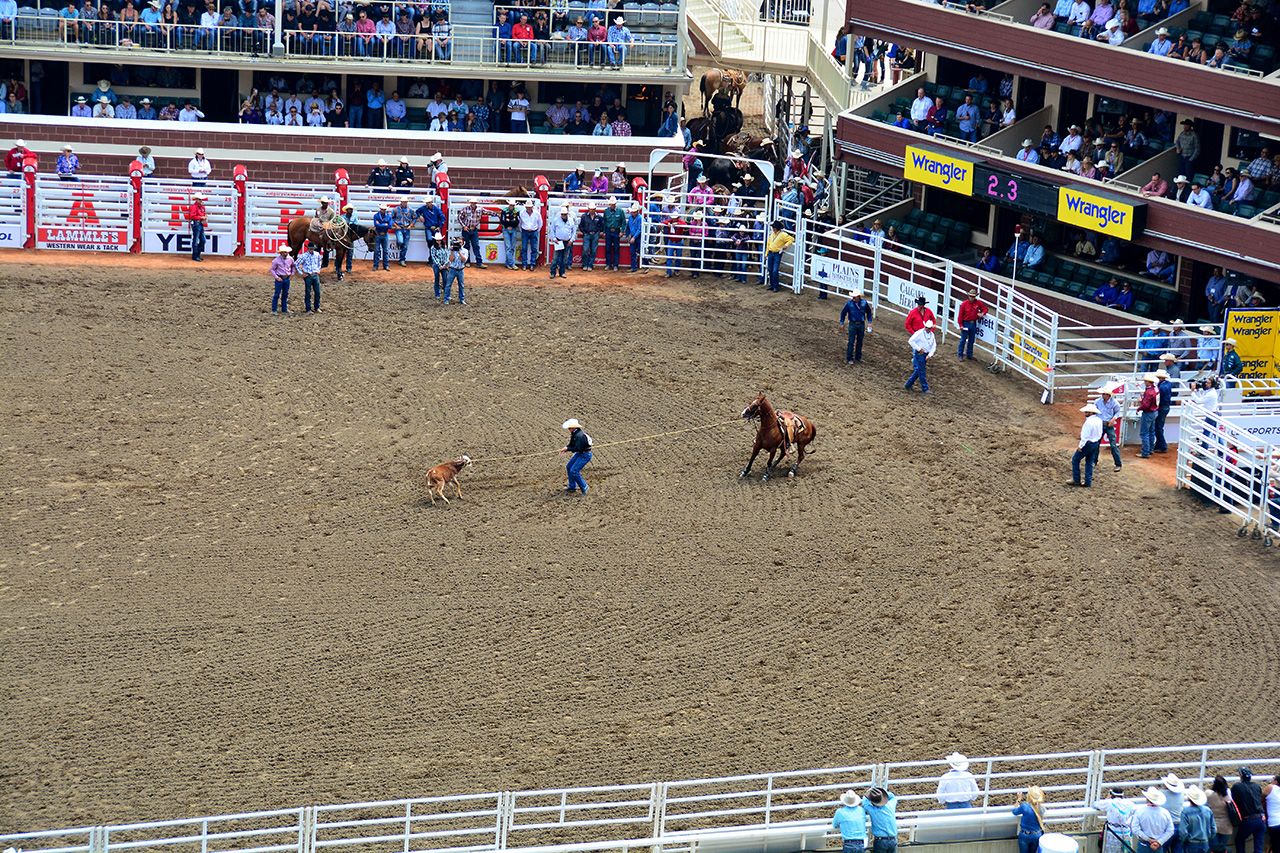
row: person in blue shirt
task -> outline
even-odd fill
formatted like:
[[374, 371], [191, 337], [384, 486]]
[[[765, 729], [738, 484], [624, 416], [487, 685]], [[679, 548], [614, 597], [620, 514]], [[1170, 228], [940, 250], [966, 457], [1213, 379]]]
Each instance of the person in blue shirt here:
[[643, 227], [642, 209], [638, 202], [633, 202], [629, 209], [629, 215], [627, 223], [627, 232], [630, 244], [630, 270], [634, 272], [639, 269], [641, 252], [641, 242]]
[[1113, 303], [1109, 306], [1124, 311], [1131, 311], [1135, 298], [1131, 283], [1127, 281], [1122, 284], [1121, 290]]
[[1019, 792], [1016, 799], [1013, 814], [1020, 817], [1020, 824], [1018, 838], [1019, 853], [1037, 853], [1040, 839], [1044, 831], [1043, 813], [1044, 809], [1044, 794], [1038, 786], [1031, 786], [1027, 792], [1028, 802], [1023, 803], [1023, 794]]
[[1182, 845], [1182, 853], [1207, 853], [1211, 841], [1216, 842], [1218, 837], [1215, 819], [1211, 810], [1206, 805], [1208, 796], [1198, 785], [1192, 785], [1187, 788], [1186, 797], [1189, 803], [1182, 811], [1177, 826], [1177, 833]]
[[424, 236], [429, 244], [434, 233], [445, 231], [445, 220], [442, 210], [435, 205], [436, 200], [434, 196], [428, 196], [425, 204], [414, 212], [414, 221], [421, 220], [424, 226]]
[[870, 820], [873, 839], [873, 853], [897, 853], [897, 831], [896, 810], [898, 798], [885, 788], [873, 787], [867, 793], [862, 804]]
[[873, 321], [872, 313], [870, 304], [863, 298], [864, 293], [860, 290], [853, 292], [841, 311], [839, 328], [843, 329], [848, 322], [848, 341], [846, 353], [846, 363], [851, 363], [862, 360], [862, 348], [867, 325]]
[[1160, 324], [1154, 322], [1149, 324], [1138, 340], [1137, 348], [1140, 367], [1138, 372], [1146, 373], [1154, 371], [1158, 365], [1159, 355], [1165, 350], [1167, 338]]
[[1044, 259], [1045, 255], [1045, 250], [1041, 242], [1038, 234], [1033, 234], [1026, 252], [1024, 261], [1027, 269], [1037, 269]]
[[512, 44], [512, 24], [508, 19], [508, 14], [506, 10], [500, 10], [498, 14], [498, 22], [495, 26], [495, 36], [498, 41], [498, 51], [499, 61], [505, 63], [512, 61], [515, 51]]
[[1017, 239], [1009, 248], [1005, 257], [1011, 259], [1016, 258], [1019, 263], [1025, 262], [1029, 241], [1022, 239]]
[[989, 273], [996, 273], [999, 268], [999, 261], [994, 255], [991, 250], [988, 248], [983, 250], [982, 258], [977, 262], [977, 268]]
[[412, 226], [416, 221], [418, 213], [408, 207], [408, 198], [403, 198], [398, 206], [393, 209], [390, 214], [395, 231], [400, 266], [407, 266], [406, 261]]
[[1104, 240], [1099, 250], [1098, 263], [1105, 265], [1111, 265], [1116, 263], [1119, 258], [1120, 250], [1120, 246], [1119, 242], [1115, 237], [1108, 235]]
[[1119, 293], [1118, 278], [1113, 275], [1109, 280], [1094, 293], [1093, 301], [1098, 304], [1106, 306], [1114, 302]]
[[384, 271], [389, 270], [389, 233], [393, 223], [392, 215], [388, 210], [388, 205], [384, 204], [380, 205], [379, 212], [373, 217], [373, 226], [375, 230], [375, 244], [373, 270], [377, 271], [379, 258], [381, 258]]
[[832, 826], [840, 832], [843, 844], [841, 853], [863, 853], [866, 845], [866, 814], [862, 806], [862, 798], [854, 791], [850, 790], [841, 794], [839, 798], [842, 805], [833, 815]]
[[1227, 282], [1221, 267], [1214, 267], [1205, 288], [1205, 292], [1209, 319], [1214, 323], [1221, 323], [1227, 304], [1226, 286]]
[[903, 112], [898, 112], [896, 119], [892, 124], [893, 127], [905, 129], [911, 129], [912, 125], [910, 119], [905, 116]]
[[978, 130], [980, 118], [979, 108], [973, 102], [973, 96], [966, 93], [963, 103], [956, 108], [956, 117], [959, 122], [960, 135], [962, 139], [972, 142], [978, 142]]
[[679, 122], [674, 105], [668, 104], [664, 109], [664, 119], [658, 130], [658, 136], [665, 138], [673, 137], [679, 133]]
[[1159, 380], [1156, 385], [1158, 393], [1158, 406], [1155, 427], [1155, 442], [1153, 450], [1156, 453], [1168, 453], [1168, 448], [1164, 431], [1168, 414], [1171, 409], [1173, 394], [1173, 386], [1167, 371], [1163, 368], [1156, 371], [1156, 375]]

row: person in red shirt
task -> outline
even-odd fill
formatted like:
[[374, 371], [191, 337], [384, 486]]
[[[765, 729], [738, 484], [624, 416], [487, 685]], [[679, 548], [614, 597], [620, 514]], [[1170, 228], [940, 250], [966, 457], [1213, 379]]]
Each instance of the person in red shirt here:
[[[516, 55], [519, 61], [524, 61], [523, 48], [531, 48], [534, 37], [534, 31], [527, 14], [521, 14], [519, 22], [512, 26], [512, 37], [514, 41], [524, 43], [515, 45]], [[536, 61], [536, 54], [531, 54], [527, 57], [530, 62]]]
[[192, 251], [192, 261], [202, 262], [202, 253], [205, 243], [204, 233], [207, 222], [207, 211], [203, 203], [207, 196], [199, 192], [192, 194], [192, 200], [188, 207], [187, 216], [191, 231]]
[[6, 167], [11, 177], [16, 177], [22, 173], [25, 158], [30, 152], [25, 146], [24, 140], [18, 138], [14, 147], [8, 153], [6, 157]]
[[913, 334], [923, 327], [927, 320], [936, 324], [936, 318], [933, 312], [927, 306], [927, 299], [923, 296], [919, 296], [916, 300], [917, 307], [911, 310], [906, 319], [905, 324], [905, 328], [909, 334]]
[[977, 336], [978, 322], [988, 314], [988, 308], [978, 300], [978, 293], [977, 289], [970, 289], [966, 299], [960, 303], [957, 319], [957, 323], [960, 328], [960, 339], [958, 351], [958, 358], [972, 360], [974, 343]]
[[667, 277], [672, 277], [676, 270], [680, 269], [683, 252], [684, 239], [687, 229], [687, 224], [676, 214], [666, 221], [663, 226], [665, 232], [667, 248]]
[[1158, 378], [1154, 373], [1148, 373], [1143, 376], [1145, 387], [1138, 405], [1138, 410], [1140, 414], [1140, 421], [1139, 425], [1141, 441], [1141, 447], [1140, 458], [1148, 458], [1153, 451], [1155, 442], [1155, 427], [1159, 404], [1159, 393], [1156, 386]]

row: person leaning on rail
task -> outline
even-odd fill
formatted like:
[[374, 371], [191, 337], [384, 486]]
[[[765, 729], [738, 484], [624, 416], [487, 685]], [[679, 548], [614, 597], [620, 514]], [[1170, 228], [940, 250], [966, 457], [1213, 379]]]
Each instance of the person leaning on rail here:
[[[980, 791], [975, 778], [968, 770], [969, 763], [965, 755], [954, 752], [945, 759], [951, 769], [939, 779], [936, 796], [939, 802], [949, 809], [969, 808], [975, 798], [979, 796]], [[928, 384], [922, 383], [926, 390]]]

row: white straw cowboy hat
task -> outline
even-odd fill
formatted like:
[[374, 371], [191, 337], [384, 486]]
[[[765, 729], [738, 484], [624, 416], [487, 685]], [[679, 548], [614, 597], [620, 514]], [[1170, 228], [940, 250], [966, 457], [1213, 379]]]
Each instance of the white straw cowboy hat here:
[[1217, 334], [1216, 330], [1211, 326], [1206, 325], [1199, 327], [1199, 333], [1206, 335], [1213, 335]]
[[436, 152], [431, 156], [430, 161], [435, 162], [443, 160], [443, 156], [440, 152]]
[[[951, 763], [951, 768], [958, 770], [965, 770], [968, 766], [967, 760], [956, 763]], [[936, 326], [932, 320], [926, 320], [923, 327], [927, 330], [931, 330]]]
[[1142, 793], [1144, 797], [1150, 805], [1161, 806], [1167, 801], [1166, 795], [1156, 787], [1151, 786]]
[[386, 163], [385, 159], [380, 158], [377, 162], [378, 167], [385, 167]]
[[580, 422], [575, 418], [571, 418], [562, 423], [562, 429], [567, 429], [580, 428]]
[[[969, 762], [966, 756], [954, 751], [951, 755], [947, 756], [946, 761], [952, 769], [959, 771], [968, 770]], [[925, 326], [931, 329], [933, 324], [929, 321], [926, 321]]]
[[379, 210], [384, 211], [388, 210], [390, 206], [386, 203], [384, 202], [379, 205]]
[[1169, 375], [1167, 371], [1162, 368], [1156, 371], [1155, 374], [1159, 379], [1168, 379]]
[[589, 202], [586, 208], [589, 211], [595, 211], [597, 208], [595, 202]]
[[1185, 790], [1184, 785], [1178, 777], [1174, 773], [1170, 773], [1162, 780], [1165, 788], [1174, 793], [1181, 793]]
[[1098, 408], [1092, 403], [1089, 403], [1079, 409], [1080, 412], [1090, 414], [1098, 414], [1099, 412]]
[[1160, 356], [1161, 360], [1170, 362], [1177, 361], [1178, 359], [1177, 355], [1171, 352], [1167, 352]]
[[194, 154], [199, 155], [204, 155], [205, 153], [204, 149], [202, 148], [199, 148], [195, 149]]
[[278, 249], [278, 253], [282, 254], [286, 254], [290, 252], [289, 246], [283, 245]]
[[193, 199], [206, 200], [208, 199], [208, 196], [200, 192], [195, 192], [192, 196]]
[[1233, 338], [1228, 338], [1224, 341], [1224, 345], [1237, 346], [1237, 339]]
[[639, 212], [642, 210], [641, 206], [638, 202], [634, 202], [629, 206], [629, 211], [634, 212]]
[[1115, 383], [1108, 383], [1100, 389], [1100, 394], [1114, 395], [1119, 389], [1119, 385]]
[[24, 148], [26, 144], [24, 139], [20, 139], [15, 140], [16, 147]]
[[[68, 144], [63, 146], [61, 150], [64, 151], [72, 151], [74, 150], [72, 146]], [[1234, 342], [1232, 338], [1230, 342]]]
[[1022, 147], [1026, 148], [1033, 147], [1033, 140], [1029, 139], [1024, 139], [1022, 143]]
[[401, 156], [399, 160], [399, 162], [403, 164], [407, 164], [409, 162], [409, 158], [406, 156]]
[[841, 794], [839, 797], [840, 802], [845, 806], [853, 808], [858, 806], [861, 802], [862, 797], [852, 790], [849, 790]]
[[608, 201], [608, 205], [612, 206], [617, 204], [618, 202], [616, 198], [614, 197], [610, 197]]
[[1155, 373], [1147, 373], [1141, 378], [1145, 382], [1155, 383], [1159, 380]]
[[526, 207], [530, 207], [534, 206], [534, 201], [531, 199], [527, 199], [524, 203]]
[[697, 179], [697, 183], [705, 183], [709, 180], [706, 175], [700, 175]]
[[1193, 784], [1187, 788], [1186, 797], [1192, 804], [1199, 806], [1205, 805], [1207, 801], [1207, 794], [1198, 786]]

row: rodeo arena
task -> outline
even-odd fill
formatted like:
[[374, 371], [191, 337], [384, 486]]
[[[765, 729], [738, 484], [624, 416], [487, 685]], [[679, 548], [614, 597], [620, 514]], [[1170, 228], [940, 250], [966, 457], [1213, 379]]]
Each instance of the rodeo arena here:
[[422, 0], [0, 0], [0, 283], [5, 360], [0, 848], [9, 853], [804, 853], [1280, 853], [1280, 3], [1266, 0], [677, 0]]

